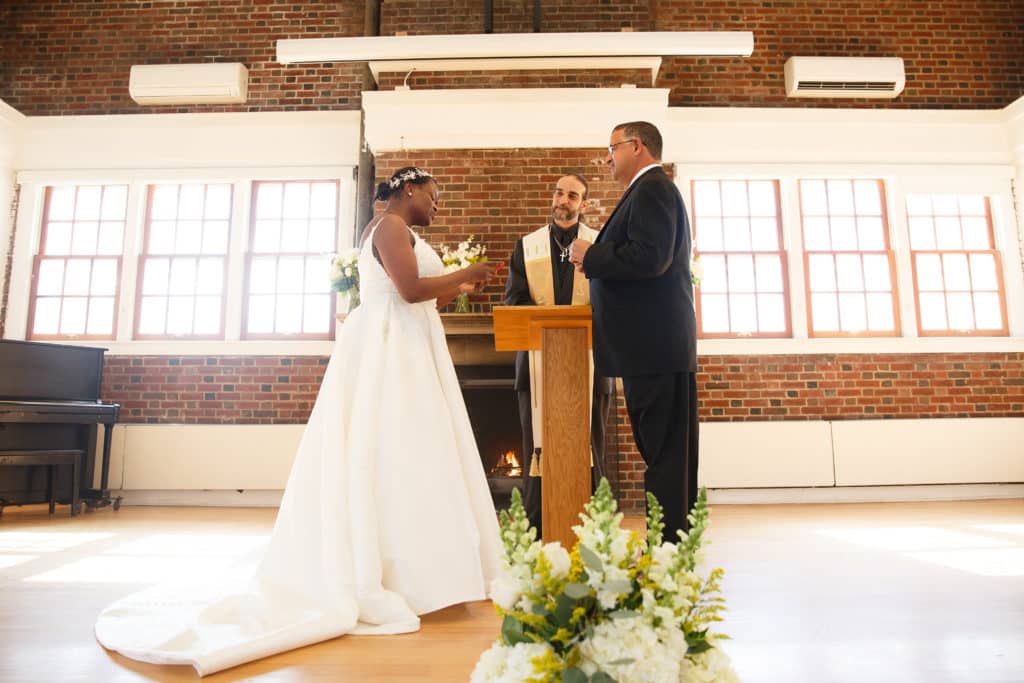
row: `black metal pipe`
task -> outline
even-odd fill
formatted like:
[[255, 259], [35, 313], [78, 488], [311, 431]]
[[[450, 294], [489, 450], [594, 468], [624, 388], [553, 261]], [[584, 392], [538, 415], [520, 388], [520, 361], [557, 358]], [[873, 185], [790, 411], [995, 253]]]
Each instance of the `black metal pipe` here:
[[484, 32], [487, 34], [493, 33], [493, 10], [494, 12], [493, 0], [484, 0], [484, 9], [485, 13], [484, 22]]
[[541, 32], [541, 0], [534, 0], [533, 15], [533, 29], [535, 33]]

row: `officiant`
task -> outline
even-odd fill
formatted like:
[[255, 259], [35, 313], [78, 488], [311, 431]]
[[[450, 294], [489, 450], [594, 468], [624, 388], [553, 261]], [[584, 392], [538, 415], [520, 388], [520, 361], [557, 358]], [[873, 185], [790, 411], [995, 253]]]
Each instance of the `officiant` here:
[[[510, 306], [533, 305], [589, 305], [589, 285], [582, 273], [578, 273], [569, 259], [570, 246], [577, 237], [593, 242], [599, 232], [584, 224], [582, 217], [587, 204], [589, 186], [583, 175], [571, 173], [559, 178], [553, 190], [550, 222], [516, 241], [511, 258], [505, 293], [505, 304]], [[515, 364], [515, 380], [523, 439], [524, 471], [523, 503], [530, 522], [540, 533], [542, 522], [541, 477], [543, 473], [541, 355], [539, 351], [518, 351]], [[591, 420], [592, 478], [594, 485], [605, 473], [605, 428], [610, 407], [613, 383], [610, 378], [594, 377], [591, 362], [592, 405]]]

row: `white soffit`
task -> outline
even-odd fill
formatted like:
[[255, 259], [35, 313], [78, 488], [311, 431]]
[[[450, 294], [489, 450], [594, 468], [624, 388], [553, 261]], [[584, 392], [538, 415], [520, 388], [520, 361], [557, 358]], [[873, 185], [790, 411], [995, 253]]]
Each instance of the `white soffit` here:
[[366, 91], [362, 93], [365, 141], [374, 152], [421, 149], [515, 148], [603, 148], [614, 125], [625, 121], [646, 120], [663, 127], [668, 110], [668, 89], [623, 87], [616, 88], [467, 89]]
[[602, 57], [730, 56], [748, 57], [753, 51], [753, 33], [741, 31], [714, 32], [520, 33], [285, 39], [277, 40], [277, 61], [283, 64], [304, 63], [378, 61], [427, 59], [557, 58]]

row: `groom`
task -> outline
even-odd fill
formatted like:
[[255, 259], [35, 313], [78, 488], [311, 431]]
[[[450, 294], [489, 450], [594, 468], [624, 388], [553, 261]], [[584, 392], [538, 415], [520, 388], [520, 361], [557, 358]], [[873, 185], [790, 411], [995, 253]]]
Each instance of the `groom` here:
[[606, 161], [614, 179], [626, 187], [623, 196], [593, 243], [578, 238], [572, 245], [570, 259], [589, 279], [593, 321], [593, 347], [597, 375], [622, 377], [625, 400], [637, 447], [646, 464], [645, 487], [663, 505], [666, 531], [690, 528], [686, 516], [697, 498], [698, 436], [696, 381], [696, 326], [690, 268], [691, 235], [683, 198], [661, 165], [662, 138], [657, 128], [649, 122], [631, 122], [617, 125], [611, 133]]

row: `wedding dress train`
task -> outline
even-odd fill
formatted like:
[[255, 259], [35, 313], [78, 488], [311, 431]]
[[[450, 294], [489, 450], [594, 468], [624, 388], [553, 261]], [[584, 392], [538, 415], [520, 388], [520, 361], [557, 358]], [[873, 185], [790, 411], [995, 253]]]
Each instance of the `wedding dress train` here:
[[[102, 611], [95, 626], [96, 637], [103, 646], [144, 662], [192, 665], [201, 676], [276, 653], [350, 633], [394, 634], [418, 630], [420, 615], [457, 603], [485, 599], [489, 583], [500, 567], [500, 540], [493, 504], [434, 301], [410, 304], [403, 300], [372, 253], [372, 234], [366, 241], [359, 258], [362, 302], [344, 322], [298, 450], [266, 553], [254, 568], [234, 571], [199, 584], [164, 584], [121, 599]], [[417, 235], [414, 248], [421, 277], [442, 274], [440, 257]]]

